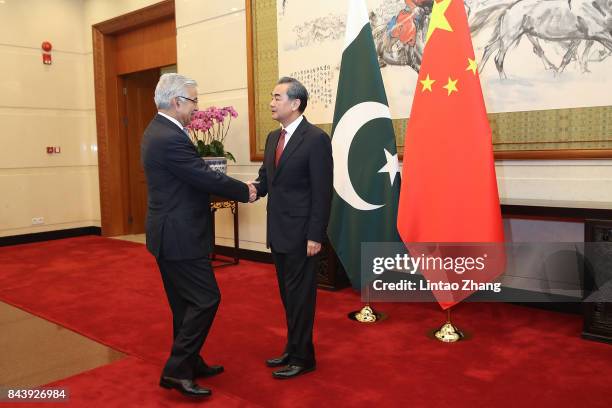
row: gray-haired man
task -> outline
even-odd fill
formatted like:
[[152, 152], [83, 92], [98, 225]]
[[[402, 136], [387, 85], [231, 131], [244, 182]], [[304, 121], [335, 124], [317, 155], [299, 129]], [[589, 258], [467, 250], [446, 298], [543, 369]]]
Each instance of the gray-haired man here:
[[189, 123], [198, 103], [196, 82], [178, 74], [163, 74], [160, 79], [155, 90], [155, 102], [158, 108], [158, 113], [145, 130], [142, 143], [142, 159], [148, 186], [148, 208], [146, 224], [147, 248], [156, 258], [173, 316], [174, 342], [160, 380], [160, 386], [175, 389], [188, 396], [202, 397], [210, 395], [211, 391], [196, 384], [194, 378], [215, 375], [223, 371], [223, 366], [208, 366], [200, 356], [200, 352], [214, 319], [220, 300], [220, 294], [209, 260], [212, 241], [210, 202], [209, 194], [214, 194], [243, 202], [247, 202], [255, 198], [255, 190], [252, 186], [211, 170], [197, 154], [193, 144], [184, 130]]

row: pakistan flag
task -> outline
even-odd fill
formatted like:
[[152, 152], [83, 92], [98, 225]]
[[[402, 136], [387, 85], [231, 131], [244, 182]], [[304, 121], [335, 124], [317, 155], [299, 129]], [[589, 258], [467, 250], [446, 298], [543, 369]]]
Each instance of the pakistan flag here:
[[393, 127], [364, 0], [350, 0], [346, 28], [345, 45], [342, 56], [332, 131], [332, 142], [334, 165], [334, 191], [328, 233], [330, 240], [348, 275], [354, 288], [360, 288], [361, 272], [361, 242], [400, 242], [396, 225], [400, 183], [399, 165]]

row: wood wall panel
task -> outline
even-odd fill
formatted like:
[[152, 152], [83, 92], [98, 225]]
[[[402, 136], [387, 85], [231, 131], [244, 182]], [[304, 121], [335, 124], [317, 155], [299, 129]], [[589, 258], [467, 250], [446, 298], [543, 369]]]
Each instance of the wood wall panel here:
[[115, 50], [116, 48], [116, 73], [120, 75], [130, 73], [146, 70], [152, 67], [158, 67], [176, 64], [176, 28], [174, 18], [159, 21], [152, 25], [140, 27], [134, 30], [122, 33], [116, 37]]
[[126, 174], [127, 174], [126, 144], [122, 134], [120, 122], [121, 84], [118, 76], [127, 72], [135, 72], [163, 66], [176, 64], [176, 33], [174, 15], [174, 0], [167, 0], [92, 26], [93, 36], [94, 73], [96, 108], [96, 125], [97, 131], [102, 235], [111, 236], [126, 234], [128, 230], [128, 220], [129, 198]]

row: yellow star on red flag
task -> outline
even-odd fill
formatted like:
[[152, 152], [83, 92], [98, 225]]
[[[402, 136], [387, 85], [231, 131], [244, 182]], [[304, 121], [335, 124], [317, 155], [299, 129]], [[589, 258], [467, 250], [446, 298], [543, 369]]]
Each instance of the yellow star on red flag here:
[[448, 93], [448, 96], [450, 96], [452, 92], [458, 92], [456, 85], [458, 81], [458, 79], [456, 80], [452, 80], [449, 76], [447, 85], [443, 86], [444, 89], [447, 89]]
[[439, 29], [452, 32], [453, 30], [445, 15], [445, 13], [451, 4], [451, 0], [442, 0], [438, 2], [434, 1], [434, 3], [430, 17], [430, 20], [426, 37], [426, 43], [428, 42], [431, 36], [436, 29]]
[[472, 71], [474, 75], [476, 74], [478, 67], [476, 60], [468, 57], [468, 66], [466, 69], [467, 72], [468, 70]]
[[422, 92], [426, 91], [424, 90], [432, 91], [432, 84], [436, 81], [432, 79], [431, 80], [428, 73], [426, 79], [418, 81], [422, 84]]

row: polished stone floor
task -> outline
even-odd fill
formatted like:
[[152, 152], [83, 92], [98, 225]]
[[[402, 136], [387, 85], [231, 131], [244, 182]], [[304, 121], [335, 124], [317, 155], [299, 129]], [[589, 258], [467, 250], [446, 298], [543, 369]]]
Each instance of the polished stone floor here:
[[110, 237], [111, 238], [116, 239], [133, 242], [145, 244], [146, 243], [146, 239], [145, 234], [133, 234], [129, 235], [126, 235]]
[[[0, 387], [34, 387], [77, 374], [113, 362], [122, 358], [123, 354], [63, 327], [50, 322], [0, 301]], [[115, 237], [112, 238], [145, 244], [145, 234], [135, 234]]]
[[77, 374], [121, 359], [124, 355], [120, 352], [89, 339], [61, 326], [50, 322], [0, 301], [0, 387], [34, 387]]
[[[33, 387], [45, 384], [83, 372], [113, 362], [122, 358], [123, 354], [63, 327], [50, 322], [0, 301], [0, 387]], [[136, 234], [114, 237], [113, 238], [140, 243], [145, 243], [145, 234]]]

